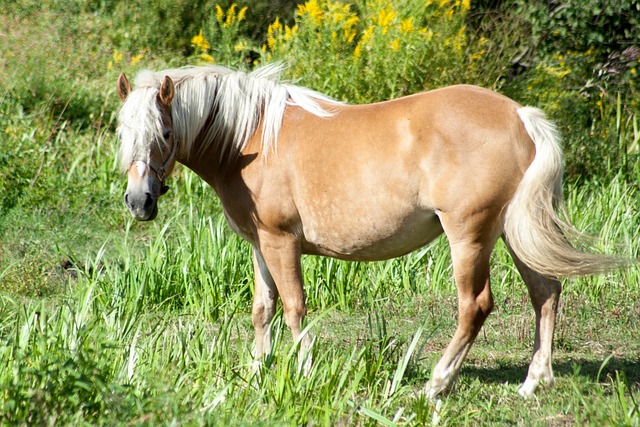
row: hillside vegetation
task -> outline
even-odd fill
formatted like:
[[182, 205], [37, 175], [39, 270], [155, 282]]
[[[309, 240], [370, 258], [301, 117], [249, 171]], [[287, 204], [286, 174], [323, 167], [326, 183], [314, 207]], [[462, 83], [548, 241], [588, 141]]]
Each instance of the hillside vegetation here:
[[[500, 1], [439, 0], [265, 1], [226, 2], [185, 0], [22, 0], [0, 3], [0, 423], [13, 425], [144, 424], [217, 425], [422, 425], [431, 421], [434, 407], [418, 394], [454, 330], [457, 307], [447, 243], [444, 239], [401, 259], [378, 263], [349, 263], [309, 256], [303, 260], [310, 318], [319, 339], [313, 371], [307, 378], [297, 374], [295, 347], [279, 314], [274, 325], [276, 352], [255, 375], [251, 370], [252, 327], [250, 318], [253, 274], [249, 247], [227, 228], [215, 194], [188, 169], [179, 167], [170, 179], [171, 191], [161, 200], [161, 215], [152, 223], [135, 223], [121, 201], [127, 181], [118, 168], [115, 120], [120, 102], [114, 88], [120, 71], [131, 77], [139, 70], [212, 63], [248, 70], [277, 61], [286, 64], [285, 78], [350, 103], [368, 103], [458, 83], [470, 83], [492, 88], [524, 104], [543, 108], [562, 130], [566, 162], [565, 191], [569, 215], [577, 228], [600, 239], [596, 250], [638, 258], [640, 237], [640, 3], [636, 0]], [[556, 341], [557, 388], [539, 393], [537, 401], [520, 401], [515, 391], [525, 376], [533, 344], [533, 315], [526, 292], [504, 246], [497, 245], [492, 268], [496, 307], [471, 353], [454, 394], [447, 398], [440, 414], [440, 424], [636, 425], [640, 424], [640, 275], [637, 269], [565, 282]]]

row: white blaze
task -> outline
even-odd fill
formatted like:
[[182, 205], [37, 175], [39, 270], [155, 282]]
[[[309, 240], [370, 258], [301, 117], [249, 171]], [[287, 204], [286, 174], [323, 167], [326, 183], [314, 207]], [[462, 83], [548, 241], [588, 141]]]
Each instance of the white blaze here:
[[135, 164], [136, 167], [140, 177], [144, 177], [145, 174], [147, 170], [147, 165], [145, 162], [141, 161], [136, 161]]

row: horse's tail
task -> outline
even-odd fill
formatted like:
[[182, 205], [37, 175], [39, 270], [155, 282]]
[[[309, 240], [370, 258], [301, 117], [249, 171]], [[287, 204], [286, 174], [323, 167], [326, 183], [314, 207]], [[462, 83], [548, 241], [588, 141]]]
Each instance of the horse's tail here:
[[555, 127], [540, 110], [528, 106], [517, 110], [518, 114], [535, 146], [536, 152], [534, 160], [526, 171], [506, 211], [504, 226], [504, 233], [508, 244], [517, 257], [530, 268], [546, 277], [554, 277], [595, 274], [611, 271], [629, 263], [629, 261], [612, 256], [584, 252], [571, 246], [566, 237], [567, 233], [580, 235], [567, 220], [563, 220], [556, 212], [564, 212], [561, 186], [563, 169], [562, 153], [559, 136]]

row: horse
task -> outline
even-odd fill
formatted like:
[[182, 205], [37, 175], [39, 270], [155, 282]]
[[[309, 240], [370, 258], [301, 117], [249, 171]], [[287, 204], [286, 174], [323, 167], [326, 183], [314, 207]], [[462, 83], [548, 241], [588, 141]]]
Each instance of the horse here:
[[119, 76], [116, 90], [122, 102], [118, 117], [119, 157], [128, 182], [123, 200], [135, 219], [145, 221], [156, 218], [159, 197], [167, 191], [166, 180], [178, 161], [193, 171], [211, 186], [219, 198], [229, 226], [252, 246], [255, 288], [252, 310], [256, 362], [271, 352], [271, 323], [280, 296], [285, 321], [298, 345], [300, 362], [308, 370], [311, 333], [300, 328], [306, 313], [301, 264], [302, 253], [348, 260], [375, 261], [401, 256], [422, 247], [444, 232], [448, 240], [458, 298], [458, 326], [423, 391], [432, 400], [451, 390], [469, 350], [494, 305], [490, 282], [490, 256], [497, 239], [503, 238], [527, 288], [536, 316], [533, 354], [525, 381], [517, 392], [529, 399], [541, 385], [553, 386], [552, 345], [562, 277], [603, 273], [618, 268], [623, 263], [619, 258], [575, 249], [565, 235], [574, 229], [562, 213], [562, 151], [558, 130], [539, 108], [526, 107], [494, 91], [471, 85], [456, 85], [373, 104], [350, 105], [281, 79], [283, 66], [273, 65], [246, 72], [213, 66], [138, 72], [133, 88], [124, 73]]

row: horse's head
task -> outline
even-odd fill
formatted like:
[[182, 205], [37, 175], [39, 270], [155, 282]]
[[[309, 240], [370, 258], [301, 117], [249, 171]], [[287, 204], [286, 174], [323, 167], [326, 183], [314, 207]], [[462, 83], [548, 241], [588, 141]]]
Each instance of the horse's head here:
[[177, 146], [174, 136], [171, 112], [171, 104], [174, 94], [174, 85], [169, 76], [165, 77], [158, 89], [148, 88], [133, 91], [124, 73], [119, 76], [117, 84], [117, 92], [123, 102], [117, 134], [121, 144], [121, 154], [128, 177], [128, 183], [124, 198], [125, 203], [136, 220], [151, 221], [157, 216], [158, 210], [157, 203], [159, 198], [168, 191], [165, 181], [175, 165]]

